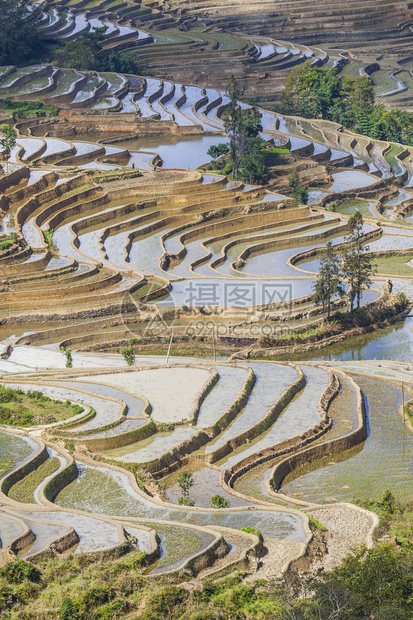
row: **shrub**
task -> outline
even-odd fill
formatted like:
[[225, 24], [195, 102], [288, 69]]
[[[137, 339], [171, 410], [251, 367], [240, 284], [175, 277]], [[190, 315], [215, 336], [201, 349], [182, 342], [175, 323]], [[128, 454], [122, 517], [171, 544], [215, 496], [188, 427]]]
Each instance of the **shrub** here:
[[178, 503], [179, 505], [194, 506], [195, 502], [187, 497], [182, 497], [182, 496], [178, 498]]
[[133, 345], [136, 344], [137, 340], [136, 338], [132, 338], [128, 343], [127, 347], [121, 350], [121, 354], [126, 362], [128, 366], [132, 366], [134, 364], [135, 360], [135, 354], [133, 349]]
[[66, 356], [66, 367], [68, 368], [72, 368], [73, 364], [73, 360], [71, 351], [70, 349], [66, 349], [62, 347], [60, 350], [62, 354]]
[[395, 498], [391, 492], [390, 490], [386, 490], [379, 504], [385, 511], [390, 513], [391, 515], [394, 511], [395, 507]]
[[146, 603], [146, 609], [144, 613], [141, 617], [146, 620], [163, 620], [167, 618], [175, 617], [177, 608], [179, 606], [185, 601], [187, 595], [184, 589], [180, 587], [168, 587], [154, 594]]
[[5, 240], [0, 242], [0, 250], [4, 250], [8, 248], [13, 245], [14, 241], [10, 239], [11, 240]]
[[212, 496], [210, 505], [212, 509], [213, 508], [221, 509], [229, 507], [230, 504], [229, 504], [228, 500], [217, 494], [217, 495]]
[[5, 578], [7, 582], [15, 584], [20, 584], [26, 580], [37, 584], [41, 578], [41, 573], [35, 566], [21, 559], [15, 561], [8, 563], [0, 569], [0, 576]]
[[47, 245], [50, 249], [53, 249], [55, 247], [53, 243], [53, 230], [44, 230], [43, 233], [44, 239]]
[[409, 305], [409, 301], [405, 293], [401, 291], [398, 295], [395, 306], [397, 312], [401, 312], [405, 310], [408, 306]]
[[309, 516], [309, 524], [311, 529], [313, 530], [317, 529], [322, 532], [326, 532], [327, 530], [327, 528], [318, 521], [318, 520], [313, 517]]
[[189, 496], [189, 489], [193, 487], [194, 486], [194, 482], [192, 474], [189, 472], [183, 471], [177, 479], [177, 483], [181, 490], [182, 494], [185, 498]]
[[69, 597], [65, 597], [63, 600], [60, 612], [60, 616], [61, 620], [81, 620], [81, 616], [78, 611], [78, 605], [73, 602]]
[[240, 532], [241, 531], [251, 534], [252, 534], [258, 537], [260, 542], [264, 541], [263, 540], [263, 537], [260, 531], [254, 527], [248, 526], [247, 527], [241, 528]]

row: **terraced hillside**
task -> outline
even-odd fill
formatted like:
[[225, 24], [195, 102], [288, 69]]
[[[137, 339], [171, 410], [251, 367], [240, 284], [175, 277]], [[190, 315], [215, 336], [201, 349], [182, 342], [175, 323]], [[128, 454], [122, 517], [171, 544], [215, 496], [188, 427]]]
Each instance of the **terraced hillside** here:
[[259, 101], [274, 102], [279, 98], [286, 75], [293, 67], [308, 61], [320, 66], [337, 67], [353, 76], [363, 72], [372, 73], [377, 95], [383, 97], [386, 104], [409, 108], [411, 95], [410, 54], [412, 35], [409, 25], [411, 11], [406, 4], [399, 3], [374, 5], [364, 2], [361, 6], [351, 3], [344, 8], [325, 4], [314, 11], [314, 7], [304, 2], [295, 3], [279, 2], [275, 10], [272, 3], [227, 3], [218, 10], [215, 4], [178, 3], [102, 2], [50, 2], [46, 4], [41, 28], [45, 38], [61, 42], [71, 41], [97, 28], [106, 28], [107, 39], [103, 44], [104, 49], [125, 52], [137, 52], [139, 62], [146, 63], [150, 74], [175, 82], [196, 84], [210, 88], [222, 88], [232, 73], [240, 80], [247, 95]]
[[[16, 130], [16, 146], [1, 152], [0, 201], [0, 302], [1, 306], [0, 393], [2, 424], [0, 431], [0, 519], [1, 565], [22, 556], [34, 563], [48, 557], [64, 558], [84, 554], [103, 563], [128, 555], [145, 578], [177, 583], [241, 568], [249, 580], [281, 578], [289, 570], [301, 573], [328, 570], [339, 564], [354, 544], [372, 545], [377, 516], [348, 502], [360, 497], [381, 500], [386, 479], [406, 501], [411, 501], [410, 474], [406, 465], [413, 453], [410, 424], [401, 405], [410, 396], [412, 340], [410, 319], [413, 253], [413, 147], [368, 138], [327, 121], [284, 116], [263, 107], [255, 108], [262, 122], [260, 149], [268, 170], [265, 186], [231, 177], [232, 167], [208, 154], [209, 146], [229, 142], [222, 115], [231, 101], [223, 91], [220, 67], [240, 74], [248, 91], [260, 91], [259, 71], [270, 85], [260, 95], [271, 99], [291, 66], [307, 61], [359, 72], [358, 60], [282, 40], [262, 34], [257, 24], [241, 36], [235, 19], [230, 36], [220, 29], [238, 5], [226, 5], [221, 22], [205, 23], [213, 5], [204, 6], [197, 22], [196, 5], [82, 2], [44, 4], [43, 32], [48, 38], [73, 40], [96, 27], [108, 27], [107, 49], [138, 51], [156, 75], [150, 77], [60, 68], [49, 63], [0, 69], [0, 98], [45, 103], [47, 115], [1, 113], [0, 120]], [[349, 219], [357, 210], [364, 218], [360, 241], [378, 267], [361, 297], [361, 307], [342, 330], [351, 301], [348, 288], [332, 297], [333, 323], [325, 325], [322, 306], [315, 304], [314, 287], [328, 240], [336, 252], [348, 251]], [[309, 189], [305, 205], [293, 193], [292, 172], [300, 189]], [[378, 29], [384, 14], [376, 4], [369, 23]], [[36, 400], [36, 415], [27, 417], [20, 403]], [[401, 19], [409, 20], [409, 9], [394, 14], [394, 33]], [[334, 13], [325, 28], [327, 40], [337, 24]], [[268, 28], [272, 25], [265, 3], [259, 6]], [[240, 109], [250, 109], [251, 102], [239, 101]], [[194, 485], [181, 484], [184, 472]]]
[[311, 41], [315, 43], [330, 41], [335, 43], [366, 38], [374, 41], [378, 35], [385, 38], [396, 37], [402, 30], [401, 24], [405, 25], [413, 17], [411, 5], [398, 1], [389, 2], [385, 1], [374, 2], [366, 1], [362, 3], [351, 1], [342, 6], [327, 0], [318, 3], [316, 7], [306, 0], [295, 2], [281, 0], [276, 3], [264, 0], [253, 4], [243, 1], [222, 4], [217, 2], [197, 2], [193, 0], [174, 0], [168, 4], [167, 10], [174, 15], [178, 15], [185, 20], [196, 19], [207, 25], [211, 25], [234, 29], [252, 34], [272, 35], [275, 30], [284, 38], [305, 42]]
[[[222, 92], [172, 84], [153, 79], [135, 78], [141, 92], [112, 96], [118, 112], [109, 116], [102, 109], [106, 99], [104, 90], [78, 108], [80, 89], [59, 116], [21, 121], [16, 124], [19, 135], [7, 165], [10, 172], [3, 179], [3, 232], [17, 235], [1, 259], [5, 287], [1, 293], [5, 320], [16, 323], [17, 317], [44, 322], [78, 319], [86, 309], [114, 317], [111, 331], [97, 321], [97, 334], [76, 339], [77, 326], [62, 330], [63, 346], [114, 348], [127, 340], [131, 325], [144, 334], [154, 318], [150, 308], [135, 314], [140, 305], [159, 298], [157, 321], [167, 317], [167, 324], [186, 313], [178, 329], [183, 335], [206, 304], [219, 316], [227, 306], [240, 318], [242, 335], [247, 337], [252, 323], [242, 318], [254, 303], [272, 313], [254, 317], [253, 323], [272, 321], [277, 330], [289, 315], [293, 330], [317, 320], [321, 311], [310, 303], [318, 258], [327, 239], [342, 245], [346, 231], [346, 204], [356, 200], [366, 218], [365, 236], [378, 256], [407, 254], [410, 243], [410, 231], [401, 225], [409, 221], [412, 199], [410, 192], [411, 166], [409, 149], [339, 131], [339, 126], [285, 117], [261, 109], [263, 132], [270, 154], [274, 144], [286, 146], [301, 175], [301, 182], [310, 184], [309, 207], [287, 197], [290, 165], [276, 167], [270, 189], [227, 180], [224, 174], [190, 170], [210, 159], [206, 152], [210, 145], [223, 140], [221, 114], [227, 100]], [[388, 273], [385, 268], [372, 291], [364, 295], [367, 305], [383, 295], [382, 283]], [[130, 94], [136, 100], [141, 116], [123, 109], [123, 103]], [[16, 77], [13, 95], [18, 96], [33, 83]], [[100, 129], [88, 143], [85, 129], [96, 123]], [[111, 80], [130, 88], [128, 76], [112, 75]], [[250, 290], [243, 301], [236, 294], [241, 282]], [[330, 212], [328, 206], [342, 201], [342, 213]], [[397, 178], [407, 185], [402, 191], [388, 183]], [[164, 97], [165, 88], [182, 96]], [[404, 280], [395, 281], [396, 290], [403, 289]], [[401, 269], [389, 275], [405, 275]], [[340, 308], [345, 301], [337, 299], [335, 303]], [[223, 320], [230, 326], [233, 317]], [[377, 228], [377, 218], [385, 225]]]
[[[108, 557], [131, 552], [135, 546], [146, 553], [147, 575], [165, 574], [175, 580], [182, 566], [189, 574], [203, 576], [231, 565], [250, 567], [261, 545], [256, 536], [240, 531], [241, 527], [259, 528], [267, 545], [282, 543], [284, 550], [279, 562], [271, 563], [272, 575], [280, 575], [285, 569], [285, 558], [289, 562], [303, 553], [309, 540], [308, 518], [297, 510], [278, 507], [272, 503], [270, 490], [264, 501], [233, 490], [232, 483], [243, 472], [264, 462], [270, 467], [282, 454], [297, 451], [308, 445], [319, 446], [318, 455], [331, 440], [346, 445], [339, 437], [345, 427], [334, 417], [335, 431], [328, 409], [339, 388], [338, 376], [321, 367], [257, 363], [248, 366], [225, 364], [210, 366], [175, 361], [172, 365], [159, 365], [148, 359], [139, 360], [136, 367], [127, 371], [120, 367], [116, 357], [83, 356], [88, 371], [52, 372], [24, 380], [15, 375], [14, 354], [25, 356], [26, 369], [32, 365], [30, 350], [19, 346], [9, 360], [3, 363], [2, 372], [11, 372], [4, 388], [26, 392], [39, 390], [54, 402], [63, 400], [81, 404], [82, 412], [68, 422], [41, 425], [43, 441], [39, 440], [36, 427], [26, 429], [26, 435], [4, 429], [0, 434], [7, 471], [1, 477], [2, 510], [0, 517], [3, 563], [18, 555], [35, 561], [46, 554], [85, 553]], [[156, 481], [184, 464], [194, 471], [195, 485], [190, 495], [194, 498], [195, 507], [176, 506], [176, 478], [171, 477], [166, 496]], [[366, 432], [359, 390], [352, 380], [343, 375], [339, 381], [357, 394], [354, 428], [350, 435], [357, 444]], [[353, 516], [362, 526], [358, 534], [361, 540], [368, 540], [374, 521], [367, 511], [356, 511]], [[211, 494], [219, 492], [228, 506], [219, 510], [210, 509], [205, 487], [206, 481]], [[306, 413], [299, 407], [300, 398], [307, 402]], [[159, 392], [159, 380], [170, 389]], [[99, 369], [95, 366], [103, 361], [106, 367]], [[52, 353], [44, 349], [46, 358]]]

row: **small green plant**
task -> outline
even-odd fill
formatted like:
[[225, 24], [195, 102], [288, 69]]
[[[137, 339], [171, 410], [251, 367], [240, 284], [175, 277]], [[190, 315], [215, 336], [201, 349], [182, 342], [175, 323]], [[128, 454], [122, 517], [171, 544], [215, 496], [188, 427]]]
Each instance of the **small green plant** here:
[[404, 292], [400, 292], [398, 295], [396, 302], [396, 308], [398, 312], [402, 312], [403, 311], [407, 308], [409, 304], [409, 300]]
[[394, 512], [396, 503], [395, 497], [393, 495], [390, 490], [386, 490], [379, 504], [385, 511], [391, 514]]
[[193, 506], [195, 502], [189, 499], [189, 490], [194, 486], [195, 482], [194, 482], [192, 474], [189, 472], [183, 471], [177, 479], [177, 483], [181, 490], [182, 496], [178, 498], [178, 504], [182, 505]]
[[208, 149], [207, 153], [213, 160], [215, 163], [215, 160], [223, 155], [227, 154], [229, 151], [229, 147], [227, 144], [223, 143], [219, 143], [218, 145], [213, 145]]
[[296, 200], [302, 204], [307, 204], [308, 200], [308, 187], [300, 188], [298, 187], [299, 183], [299, 176], [296, 170], [288, 178], [288, 182], [289, 186], [292, 190], [291, 194]]
[[128, 366], [132, 366], [134, 364], [135, 360], [135, 354], [133, 349], [133, 345], [137, 342], [137, 338], [132, 338], [128, 343], [127, 347], [121, 350], [121, 354], [126, 362]]
[[318, 530], [322, 532], [326, 532], [327, 530], [327, 528], [318, 521], [318, 520], [311, 516], [309, 516], [309, 523], [310, 527], [314, 532], [314, 530]]
[[288, 178], [288, 183], [289, 187], [293, 189], [293, 190], [297, 189], [299, 181], [299, 176], [297, 171], [294, 171]]
[[179, 505], [194, 506], [195, 502], [188, 497], [182, 497], [182, 496], [178, 498], [178, 503]]
[[253, 527], [249, 526], [243, 528], [242, 527], [240, 531], [255, 535], [256, 536], [258, 537], [261, 542], [263, 541], [263, 537], [260, 531], [257, 529]]
[[44, 238], [46, 243], [49, 248], [49, 249], [53, 249], [55, 247], [53, 241], [53, 234], [54, 234], [53, 230], [44, 230], [43, 233]]
[[66, 357], [66, 367], [68, 368], [72, 368], [73, 364], [73, 362], [72, 353], [70, 349], [67, 349], [62, 347], [60, 350], [62, 354]]
[[228, 500], [217, 494], [218, 495], [214, 495], [211, 499], [211, 503], [210, 504], [211, 508], [221, 509], [229, 507], [230, 504], [229, 504]]
[[81, 617], [78, 612], [78, 606], [73, 602], [71, 598], [65, 597], [62, 602], [62, 604], [59, 616], [62, 620], [80, 620]]
[[15, 240], [9, 239], [5, 240], [0, 242], [0, 250], [4, 250], [9, 248], [9, 247], [13, 245], [14, 241]]

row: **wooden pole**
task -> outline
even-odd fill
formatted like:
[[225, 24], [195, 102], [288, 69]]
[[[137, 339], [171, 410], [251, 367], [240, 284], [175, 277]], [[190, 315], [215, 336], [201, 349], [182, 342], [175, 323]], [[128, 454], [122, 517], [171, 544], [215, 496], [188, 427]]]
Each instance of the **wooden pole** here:
[[215, 327], [213, 327], [213, 348], [214, 362], [216, 362], [216, 355], [215, 338]]
[[166, 363], [168, 363], [169, 359], [170, 352], [173, 338], [174, 334], [174, 330], [172, 330], [172, 332], [170, 340], [167, 355], [165, 364]]
[[404, 385], [402, 380], [401, 382], [402, 400], [402, 404], [403, 418], [403, 422], [405, 422], [405, 409], [404, 392]]

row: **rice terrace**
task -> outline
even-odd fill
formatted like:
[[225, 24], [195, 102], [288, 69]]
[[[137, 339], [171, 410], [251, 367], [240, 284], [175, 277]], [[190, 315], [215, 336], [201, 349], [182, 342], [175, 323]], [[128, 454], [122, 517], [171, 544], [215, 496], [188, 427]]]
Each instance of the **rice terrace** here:
[[263, 0], [0, 0], [0, 617], [5, 619], [124, 620], [317, 620], [401, 620], [413, 617], [413, 4], [396, 0], [322, 1]]

